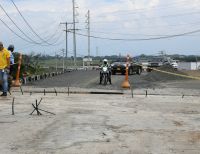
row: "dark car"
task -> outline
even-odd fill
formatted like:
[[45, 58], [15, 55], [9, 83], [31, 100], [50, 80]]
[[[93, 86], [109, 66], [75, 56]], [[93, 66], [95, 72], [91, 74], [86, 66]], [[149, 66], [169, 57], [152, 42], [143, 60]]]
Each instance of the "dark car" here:
[[149, 61], [149, 63], [147, 67], [147, 72], [150, 72], [154, 69], [152, 68], [157, 68], [163, 65], [164, 61], [163, 63], [162, 59], [156, 58], [152, 59], [154, 60]]
[[[111, 65], [111, 70], [113, 75], [116, 75], [114, 74], [119, 73], [123, 75], [126, 73], [126, 62], [124, 61], [116, 61], [118, 62], [113, 62]], [[142, 71], [142, 66], [136, 63], [130, 62], [128, 66], [128, 74], [131, 75], [135, 73], [140, 75]]]

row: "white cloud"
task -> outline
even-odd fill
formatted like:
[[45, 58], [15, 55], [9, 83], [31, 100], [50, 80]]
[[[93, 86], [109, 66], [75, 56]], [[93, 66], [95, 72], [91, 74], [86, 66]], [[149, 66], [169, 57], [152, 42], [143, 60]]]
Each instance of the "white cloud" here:
[[159, 4], [160, 0], [128, 0], [132, 2], [132, 5], [131, 6], [136, 9], [146, 8], [154, 6], [157, 6]]
[[[126, 33], [133, 34], [131, 33], [150, 34], [173, 34], [191, 30], [191, 28], [198, 28], [198, 25], [189, 26], [185, 23], [194, 23], [195, 21], [199, 21], [198, 14], [197, 15], [171, 17], [167, 18], [161, 16], [173, 15], [182, 13], [186, 12], [190, 12], [199, 11], [200, 1], [198, 0], [177, 1], [169, 0], [170, 1], [162, 0], [114, 0], [110, 1], [104, 0], [76, 0], [78, 7], [79, 16], [78, 17], [80, 23], [77, 24], [78, 28], [82, 28], [85, 27], [85, 15], [88, 9], [91, 13], [91, 24], [92, 30], [97, 31], [102, 31], [116, 33]], [[67, 21], [70, 22], [72, 21], [72, 1], [70, 0], [15, 0], [16, 3], [25, 17], [33, 26], [37, 30], [39, 34], [46, 34], [43, 36], [48, 36], [54, 32], [57, 28], [57, 25], [61, 22]], [[15, 19], [16, 23], [22, 27], [25, 32], [29, 34], [34, 38], [23, 22], [16, 10], [9, 1], [3, 0], [2, 4], [11, 16], [11, 17]], [[7, 34], [12, 35], [13, 39], [13, 34], [1, 26], [0, 29], [2, 32], [1, 39], [5, 39], [8, 43], [10, 40], [6, 39]], [[6, 17], [2, 11], [0, 11], [0, 15], [13, 29], [17, 31], [12, 24]], [[123, 37], [110, 34], [104, 35], [92, 33], [96, 35], [111, 37]], [[21, 40], [14, 37], [15, 39], [11, 41], [15, 42], [19, 44], [23, 44]], [[77, 47], [84, 51], [87, 45], [81, 45], [81, 47]], [[53, 48], [60, 48], [64, 46], [64, 44]], [[171, 25], [175, 25], [186, 24], [181, 26], [169, 26]], [[93, 44], [95, 49], [98, 44]], [[124, 35], [123, 39], [124, 38], [129, 37]], [[38, 47], [38, 51], [42, 49]], [[139, 48], [144, 49], [144, 46]], [[131, 37], [138, 37], [139, 35]], [[145, 35], [139, 37], [146, 37]], [[98, 42], [102, 42], [100, 39]], [[62, 29], [60, 27], [60, 32]]]

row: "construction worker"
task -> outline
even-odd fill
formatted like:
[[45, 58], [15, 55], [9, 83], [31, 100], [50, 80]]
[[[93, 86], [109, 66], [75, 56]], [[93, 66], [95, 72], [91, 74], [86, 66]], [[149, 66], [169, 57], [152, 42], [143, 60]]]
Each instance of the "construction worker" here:
[[8, 51], [10, 51], [10, 70], [9, 74], [12, 75], [14, 67], [14, 54], [13, 56], [14, 48], [14, 44], [13, 46], [12, 44], [8, 46]]
[[2, 42], [0, 42], [0, 80], [2, 83], [2, 92], [3, 92], [0, 96], [7, 96], [8, 88], [8, 76], [10, 68], [10, 52], [5, 48], [4, 47]]

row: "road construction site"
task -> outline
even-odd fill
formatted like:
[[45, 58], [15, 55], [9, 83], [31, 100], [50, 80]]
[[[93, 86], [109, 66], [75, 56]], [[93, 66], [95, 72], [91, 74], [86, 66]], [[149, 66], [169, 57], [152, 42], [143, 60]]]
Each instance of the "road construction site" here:
[[[31, 86], [44, 88], [51, 87], [70, 87], [100, 89], [121, 90], [122, 90], [121, 85], [125, 78], [125, 76], [120, 74], [114, 75], [112, 75], [112, 85], [99, 85], [99, 71], [97, 70], [91, 70], [85, 71], [81, 70], [83, 71], [77, 71], [67, 72], [63, 74], [48, 78], [49, 79], [42, 79], [38, 81], [34, 82], [36, 81], [28, 82], [26, 86]], [[129, 81], [133, 89], [140, 89], [142, 88], [147, 89], [162, 88], [175, 87], [179, 88], [195, 89], [199, 89], [200, 85], [200, 81], [177, 76], [154, 71], [149, 73], [144, 71], [141, 75], [133, 75], [129, 76]], [[171, 73], [175, 73], [179, 74], [184, 75], [186, 74], [172, 69], [163, 69]]]
[[0, 98], [0, 135], [1, 133], [0, 143], [1, 153], [12, 154], [12, 153], [29, 154], [42, 153], [73, 154], [165, 154], [198, 154], [200, 150], [200, 93], [199, 89], [200, 81], [173, 77], [154, 72], [148, 73], [144, 72], [141, 76], [137, 75], [133, 75], [129, 77], [132, 89], [123, 90], [120, 86], [125, 76], [119, 75], [113, 76], [112, 85], [98, 85], [98, 71], [74, 71], [44, 80], [34, 82], [20, 88], [13, 88], [9, 97], [5, 98]]

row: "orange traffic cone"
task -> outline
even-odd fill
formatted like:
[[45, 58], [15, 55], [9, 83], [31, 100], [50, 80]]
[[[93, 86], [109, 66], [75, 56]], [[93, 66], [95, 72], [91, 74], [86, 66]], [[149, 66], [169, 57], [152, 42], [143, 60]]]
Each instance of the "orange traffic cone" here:
[[21, 85], [19, 78], [20, 74], [21, 65], [22, 61], [22, 54], [20, 54], [18, 62], [18, 68], [16, 76], [16, 80], [14, 82], [13, 86], [16, 87], [20, 87]]
[[122, 88], [125, 88], [130, 89], [130, 84], [128, 78], [128, 68], [129, 54], [127, 57], [126, 70], [125, 79], [122, 84], [122, 86], [121, 84]]

